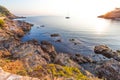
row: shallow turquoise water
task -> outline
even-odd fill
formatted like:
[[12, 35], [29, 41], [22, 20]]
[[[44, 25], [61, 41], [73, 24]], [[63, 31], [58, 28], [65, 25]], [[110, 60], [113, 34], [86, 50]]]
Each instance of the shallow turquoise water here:
[[[93, 50], [95, 45], [101, 44], [105, 44], [109, 46], [113, 49], [116, 50], [120, 49], [120, 21], [116, 21], [108, 20], [97, 18], [88, 18], [72, 17], [69, 19], [65, 19], [65, 17], [59, 16], [38, 16], [34, 17], [29, 17], [23, 20], [25, 21], [33, 23], [34, 25], [30, 31], [22, 38], [22, 41], [28, 41], [26, 40], [36, 39], [39, 41], [46, 40], [53, 44], [58, 52], [75, 53], [89, 54], [94, 53], [94, 51]], [[49, 35], [53, 33], [58, 33], [62, 36], [54, 38], [49, 37], [51, 36]], [[74, 42], [69, 41], [69, 39], [73, 39], [74, 37], [75, 41], [79, 43], [80, 44], [74, 45]], [[61, 42], [54, 42], [58, 39], [60, 39], [63, 41]], [[40, 27], [40, 25], [44, 25], [46, 27]]]

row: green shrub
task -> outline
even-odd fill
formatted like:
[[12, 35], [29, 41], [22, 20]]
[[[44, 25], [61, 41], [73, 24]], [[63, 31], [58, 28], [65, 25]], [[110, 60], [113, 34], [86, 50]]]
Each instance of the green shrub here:
[[3, 28], [4, 26], [4, 22], [5, 24], [4, 20], [0, 19], [0, 28]]
[[72, 78], [72, 77], [76, 80], [91, 80], [89, 79], [84, 75], [83, 75], [79, 69], [74, 67], [61, 66], [56, 64], [48, 64], [44, 66], [40, 66], [36, 67], [30, 75], [31, 76], [38, 77], [39, 79], [40, 75], [42, 78], [42, 75], [51, 75], [55, 78], [56, 77], [57, 78], [61, 77], [68, 78]]
[[11, 14], [8, 9], [3, 6], [0, 5], [0, 14], [3, 16], [10, 16]]
[[54, 64], [50, 64], [49, 63], [48, 68], [50, 68], [50, 70], [53, 75], [53, 76], [60, 77], [70, 78], [73, 77], [77, 80], [90, 80], [84, 75], [83, 75], [79, 69], [74, 67], [62, 66]]

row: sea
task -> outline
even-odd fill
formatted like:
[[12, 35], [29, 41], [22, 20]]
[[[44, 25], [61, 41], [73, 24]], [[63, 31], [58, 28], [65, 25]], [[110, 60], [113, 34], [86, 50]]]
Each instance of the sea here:
[[[85, 55], [89, 55], [94, 54], [94, 47], [97, 45], [106, 45], [110, 47], [111, 49], [116, 50], [120, 50], [120, 21], [111, 20], [107, 19], [97, 18], [98, 17], [91, 18], [71, 17], [68, 19], [65, 18], [65, 16], [30, 16], [32, 17], [28, 17], [20, 20], [24, 21], [29, 22], [35, 25], [33, 26], [32, 26], [31, 30], [27, 32], [25, 36], [23, 36], [21, 40], [24, 42], [29, 41], [27, 40], [32, 40], [34, 39], [39, 41], [40, 42], [44, 40], [49, 42], [53, 45], [54, 45], [57, 52], [62, 53], [71, 53], [69, 54], [79, 53]], [[59, 36], [51, 37], [51, 34], [59, 34]]]

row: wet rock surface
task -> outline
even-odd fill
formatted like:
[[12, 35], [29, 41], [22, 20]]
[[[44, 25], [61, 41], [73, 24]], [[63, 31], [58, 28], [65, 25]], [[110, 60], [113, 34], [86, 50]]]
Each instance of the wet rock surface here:
[[94, 51], [96, 54], [101, 54], [106, 57], [116, 59], [114, 60], [120, 61], [120, 53], [116, 51], [117, 52], [115, 52], [107, 46], [105, 45], [97, 45], [99, 46], [95, 46]]
[[92, 59], [92, 58], [84, 56], [83, 56], [80, 54], [75, 54], [71, 56], [71, 59], [78, 63], [79, 64], [90, 63], [94, 62]]
[[61, 35], [57, 33], [53, 33], [55, 34], [52, 34], [49, 36], [54, 37], [59, 37]]

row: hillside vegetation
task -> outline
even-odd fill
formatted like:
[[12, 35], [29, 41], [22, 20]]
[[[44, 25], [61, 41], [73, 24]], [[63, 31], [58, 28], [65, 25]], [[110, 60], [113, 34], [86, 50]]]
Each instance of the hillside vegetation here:
[[6, 8], [0, 5], [0, 18], [2, 16], [10, 18], [14, 18], [16, 16], [14, 15]]

